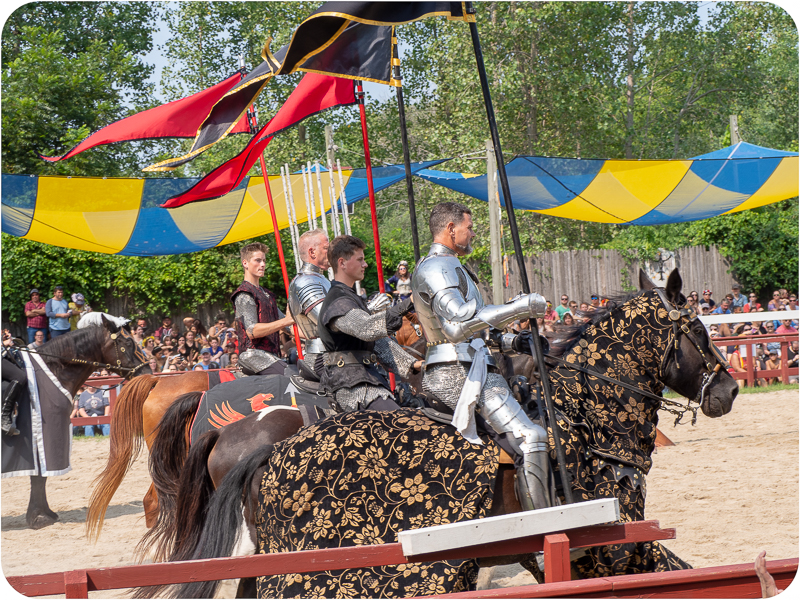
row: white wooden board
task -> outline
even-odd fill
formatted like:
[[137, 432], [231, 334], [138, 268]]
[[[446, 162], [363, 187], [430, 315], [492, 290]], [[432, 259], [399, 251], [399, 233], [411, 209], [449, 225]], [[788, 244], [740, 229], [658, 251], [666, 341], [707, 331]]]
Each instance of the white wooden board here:
[[581, 527], [617, 522], [619, 518], [619, 507], [617, 499], [600, 499], [567, 505], [443, 525], [399, 532], [398, 538], [406, 557], [500, 541], [512, 540], [533, 535], [553, 533]]

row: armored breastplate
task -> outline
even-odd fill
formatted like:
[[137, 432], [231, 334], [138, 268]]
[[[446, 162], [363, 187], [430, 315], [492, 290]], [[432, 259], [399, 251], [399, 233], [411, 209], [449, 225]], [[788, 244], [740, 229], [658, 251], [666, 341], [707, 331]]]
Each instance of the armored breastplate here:
[[483, 308], [484, 303], [476, 283], [468, 271], [450, 249], [434, 242], [428, 255], [418, 263], [412, 277], [411, 287], [414, 295], [414, 306], [426, 339], [429, 344], [439, 344], [448, 342], [441, 329], [440, 322], [431, 305], [437, 293], [450, 288], [456, 288], [466, 304], [474, 301], [475, 312]]
[[299, 273], [290, 283], [288, 302], [291, 313], [298, 327], [306, 338], [306, 352], [321, 352], [325, 349], [317, 338], [317, 325], [320, 310], [327, 294], [330, 289], [331, 283], [324, 275], [322, 269], [309, 263], [303, 263]]

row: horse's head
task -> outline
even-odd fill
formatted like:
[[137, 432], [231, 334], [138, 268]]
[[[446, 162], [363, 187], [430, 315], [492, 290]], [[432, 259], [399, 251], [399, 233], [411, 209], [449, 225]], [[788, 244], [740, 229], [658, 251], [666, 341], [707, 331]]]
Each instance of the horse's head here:
[[701, 409], [706, 416], [719, 417], [729, 413], [739, 389], [738, 383], [727, 372], [727, 362], [710, 339], [705, 327], [692, 310], [685, 308], [685, 297], [681, 294], [682, 280], [676, 268], [669, 275], [665, 289], [657, 288], [647, 275], [640, 271], [640, 287], [644, 290], [657, 290], [673, 324], [673, 334], [662, 361], [661, 380], [666, 386], [687, 398], [701, 401]]
[[110, 370], [115, 372], [124, 378], [130, 378], [142, 374], [152, 374], [147, 357], [133, 338], [128, 324], [118, 325], [103, 315], [101, 321], [103, 332], [102, 351], [103, 361], [110, 365]]

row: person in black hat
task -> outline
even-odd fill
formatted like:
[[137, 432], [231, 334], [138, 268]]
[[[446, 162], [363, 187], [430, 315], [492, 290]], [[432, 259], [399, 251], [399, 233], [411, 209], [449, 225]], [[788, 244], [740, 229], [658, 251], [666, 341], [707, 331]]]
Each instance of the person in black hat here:
[[40, 301], [40, 294], [38, 289], [32, 288], [29, 294], [30, 300], [25, 305], [24, 310], [27, 320], [27, 326], [28, 344], [35, 342], [35, 335], [37, 331], [42, 331], [46, 339], [48, 330], [48, 323], [46, 315], [46, 307], [45, 303]]

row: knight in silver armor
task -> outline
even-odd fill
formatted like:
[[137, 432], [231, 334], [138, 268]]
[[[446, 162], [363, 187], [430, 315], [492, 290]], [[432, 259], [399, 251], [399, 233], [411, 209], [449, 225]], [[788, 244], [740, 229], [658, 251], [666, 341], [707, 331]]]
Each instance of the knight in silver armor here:
[[332, 240], [328, 254], [335, 276], [319, 314], [318, 334], [325, 348], [321, 378], [322, 383], [341, 408], [346, 411], [367, 409], [388, 410], [397, 408], [388, 378], [378, 369], [378, 365], [405, 378], [422, 367], [422, 362], [407, 354], [390, 335], [402, 326], [402, 318], [412, 307], [410, 298], [382, 311], [374, 312], [355, 291], [354, 283], [362, 280], [367, 263], [364, 260], [364, 242], [346, 234]]
[[[326, 349], [317, 334], [320, 311], [331, 284], [325, 273], [330, 266], [328, 256], [329, 241], [326, 233], [321, 229], [307, 231], [299, 237], [298, 249], [302, 262], [300, 270], [290, 284], [288, 301], [289, 309], [304, 339], [304, 365], [319, 375], [317, 360]], [[368, 312], [374, 314], [384, 311], [391, 306], [391, 298], [386, 294], [378, 294], [367, 304]]]
[[298, 249], [302, 263], [300, 270], [290, 284], [288, 299], [289, 308], [304, 340], [304, 364], [314, 372], [317, 358], [325, 351], [322, 342], [317, 336], [317, 325], [322, 304], [332, 284], [326, 275], [329, 265], [327, 254], [329, 243], [327, 235], [322, 228], [308, 231], [299, 237]]
[[428, 254], [419, 261], [412, 276], [412, 287], [415, 309], [427, 342], [423, 389], [454, 411], [453, 423], [466, 438], [475, 443], [481, 443], [475, 432], [473, 411], [477, 411], [498, 434], [503, 435], [522, 458], [522, 465], [517, 472], [517, 488], [524, 509], [550, 507], [547, 431], [542, 427], [533, 423], [513, 396], [506, 381], [496, 370], [494, 361], [480, 335], [488, 329], [498, 340], [504, 352], [530, 352], [530, 331], [523, 334], [500, 334], [503, 328], [516, 319], [536, 318], [545, 315], [546, 300], [538, 294], [521, 295], [506, 305], [484, 305], [475, 276], [461, 264], [459, 257], [471, 254], [474, 235], [471, 211], [462, 204], [448, 202], [436, 205], [431, 214], [429, 225], [434, 241]]

